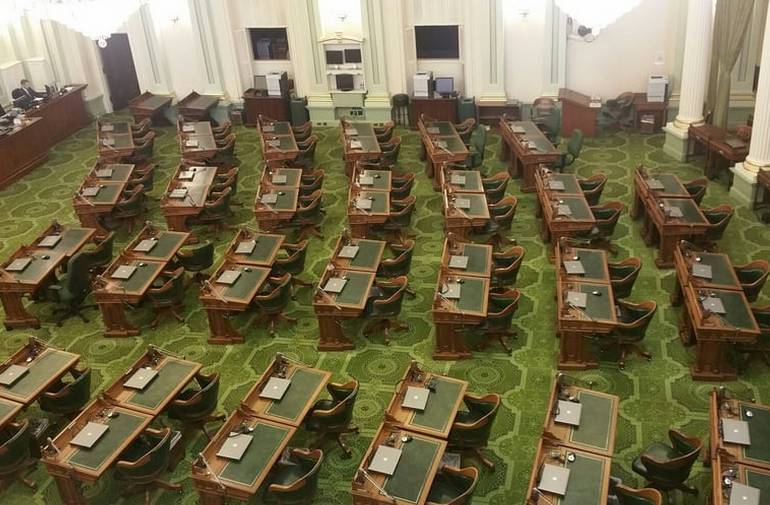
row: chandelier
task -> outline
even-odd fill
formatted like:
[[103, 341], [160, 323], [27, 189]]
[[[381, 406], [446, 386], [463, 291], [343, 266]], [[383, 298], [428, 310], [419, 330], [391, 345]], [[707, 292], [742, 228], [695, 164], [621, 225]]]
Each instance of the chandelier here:
[[580, 24], [591, 29], [591, 33], [595, 36], [603, 29], [613, 23], [622, 16], [636, 7], [640, 2], [640, 0], [555, 0], [557, 7]]
[[105, 47], [108, 39], [122, 24], [148, 0], [15, 0], [15, 9], [18, 14], [31, 15], [40, 19], [46, 19], [58, 22], [98, 42], [100, 47]]

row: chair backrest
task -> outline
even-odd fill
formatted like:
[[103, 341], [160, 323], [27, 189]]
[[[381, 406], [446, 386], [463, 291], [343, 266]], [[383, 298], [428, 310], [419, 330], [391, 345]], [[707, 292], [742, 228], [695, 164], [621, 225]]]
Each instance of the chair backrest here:
[[283, 276], [274, 280], [274, 287], [272, 291], [265, 295], [259, 295], [255, 296], [253, 301], [267, 314], [277, 314], [284, 310], [291, 300], [291, 274], [287, 273]]
[[492, 394], [481, 397], [466, 394], [463, 401], [468, 408], [467, 415], [462, 416], [461, 420], [455, 420], [448, 436], [449, 445], [466, 448], [480, 448], [486, 446], [490, 435], [494, 420], [498, 412], [501, 401], [501, 396], [497, 394]]
[[744, 292], [749, 301], [756, 301], [767, 279], [770, 272], [770, 263], [765, 260], [756, 260], [746, 264], [734, 267], [737, 276]]
[[602, 205], [591, 207], [591, 211], [596, 221], [596, 226], [599, 231], [601, 236], [608, 237], [612, 235], [622, 212], [625, 207], [622, 202], [612, 201]]
[[278, 267], [283, 271], [295, 275], [301, 274], [304, 270], [309, 242], [309, 240], [304, 240], [297, 244], [283, 244], [283, 248], [290, 252], [289, 256], [285, 258], [276, 258], [274, 265]]
[[67, 273], [62, 282], [65, 289], [74, 296], [74, 302], [80, 301], [85, 298], [91, 289], [91, 276], [90, 271], [92, 264], [87, 254], [81, 251], [71, 256], [67, 264]]
[[307, 223], [314, 223], [322, 219], [322, 208], [321, 206], [322, 198], [320, 194], [311, 199], [310, 202], [305, 205], [298, 206], [295, 215], [295, 219], [300, 222]]
[[490, 215], [501, 228], [508, 229], [511, 227], [516, 211], [518, 201], [516, 197], [509, 196], [504, 198], [495, 204], [489, 205], [489, 211]]
[[410, 196], [412, 188], [414, 183], [414, 179], [412, 178], [406, 180], [402, 183], [398, 185], [392, 185], [391, 194], [391, 199], [402, 200]]
[[217, 407], [220, 378], [219, 373], [215, 372], [208, 375], [200, 373], [196, 374], [196, 381], [199, 385], [199, 389], [192, 392], [184, 391], [172, 402], [169, 408], [171, 415], [175, 418], [183, 420], [194, 420], [203, 418], [215, 411]]
[[440, 485], [444, 482], [457, 494], [448, 501], [443, 501], [439, 503], [428, 501], [426, 505], [467, 505], [471, 503], [472, 497], [478, 482], [479, 471], [474, 467], [470, 467], [459, 469], [446, 466], [440, 470], [434, 485]]
[[184, 276], [184, 268], [180, 267], [170, 275], [162, 286], [158, 288], [151, 288], [147, 293], [148, 297], [153, 304], [164, 304], [180, 302], [184, 297], [185, 293]]
[[692, 466], [697, 459], [703, 443], [698, 438], [689, 437], [676, 430], [669, 430], [669, 437], [672, 441], [672, 445], [677, 456], [667, 460], [661, 460], [649, 454], [641, 453], [640, 458], [647, 470], [647, 478], [653, 483], [661, 482], [674, 484], [684, 482], [689, 476]]
[[142, 436], [152, 443], [152, 447], [144, 454], [134, 461], [120, 460], [116, 463], [116, 470], [125, 478], [130, 481], [141, 483], [148, 483], [153, 481], [158, 476], [167, 470], [170, 460], [172, 433], [171, 428], [165, 428], [156, 434], [148, 431]]
[[214, 200], [206, 201], [205, 204], [205, 211], [209, 214], [221, 214], [224, 216], [228, 209], [230, 195], [233, 189], [229, 187], [223, 191], [218, 193], [212, 193], [211, 196], [215, 196]]
[[323, 458], [323, 452], [319, 449], [311, 451], [302, 449], [293, 449], [289, 458], [303, 469], [304, 474], [293, 482], [280, 484], [274, 483], [268, 486], [267, 493], [274, 495], [278, 503], [295, 504], [311, 503], [313, 498], [316, 493], [318, 485], [318, 476]]
[[523, 261], [525, 253], [524, 247], [516, 246], [507, 251], [507, 252], [511, 254], [512, 260], [508, 265], [496, 267], [493, 270], [493, 277], [496, 283], [507, 285], [511, 285], [515, 283]]
[[82, 250], [82, 253], [90, 260], [91, 267], [108, 265], [112, 261], [114, 241], [115, 237], [115, 232], [111, 232], [102, 240], [96, 246], [96, 247], [90, 250]]
[[25, 419], [17, 425], [10, 423], [9, 428], [17, 430], [11, 436], [0, 445], [0, 476], [13, 474], [30, 456], [30, 446], [32, 438], [28, 419]]
[[87, 368], [83, 370], [72, 369], [71, 373], [73, 377], [72, 381], [57, 389], [47, 391], [40, 397], [39, 402], [40, 407], [43, 411], [67, 415], [77, 412], [83, 408], [90, 400], [91, 372], [91, 368]]
[[398, 255], [393, 258], [382, 259], [378, 268], [377, 275], [381, 277], [396, 277], [406, 275], [410, 272], [411, 265], [415, 244], [414, 240], [407, 240], [401, 244], [391, 244], [391, 249]]
[[199, 244], [186, 247], [177, 252], [176, 256], [185, 270], [196, 272], [204, 270], [213, 265], [214, 257], [214, 244], [208, 240]]
[[572, 155], [573, 159], [577, 159], [582, 149], [583, 142], [584, 136], [582, 130], [578, 129], [574, 129], [571, 136], [567, 146], [567, 152]]
[[657, 305], [655, 301], [647, 301], [636, 304], [618, 300], [617, 304], [620, 310], [620, 317], [616, 327], [615, 331], [624, 341], [639, 341], [644, 338], [647, 329], [657, 309]]
[[[386, 221], [391, 225], [396, 225], [400, 227], [408, 227], [411, 222], [411, 218], [415, 208], [416, 202], [416, 198], [410, 195], [410, 196], [403, 200], [399, 201], [391, 201], [392, 210]], [[398, 202], [404, 202], [403, 204]]]
[[615, 298], [624, 298], [630, 295], [634, 284], [641, 270], [642, 263], [640, 259], [635, 257], [630, 257], [620, 262], [614, 263], [608, 263], [608, 269]]
[[336, 429], [344, 429], [348, 427], [352, 421], [356, 399], [359, 388], [359, 381], [352, 380], [347, 383], [342, 384], [336, 383], [328, 383], [327, 389], [332, 398], [334, 404], [331, 408], [323, 410], [315, 409], [312, 411], [311, 416], [316, 421], [323, 425], [323, 429], [333, 431]]
[[752, 313], [763, 335], [769, 331], [770, 331], [770, 305], [762, 307], [751, 307]]
[[142, 212], [144, 203], [144, 186], [140, 183], [132, 189], [129, 196], [116, 204], [116, 212], [125, 215], [137, 215]]
[[513, 318], [517, 308], [520, 297], [520, 292], [515, 289], [499, 294], [490, 293], [488, 302], [489, 306], [486, 322], [489, 329], [508, 330], [512, 324]]
[[485, 128], [476, 128], [471, 138], [471, 144], [472, 148], [478, 155], [483, 162], [484, 159], [487, 140], [487, 132]]
[[710, 225], [705, 234], [705, 238], [708, 240], [713, 241], [721, 239], [734, 213], [734, 208], [726, 203], [712, 209], [703, 210], [704, 215], [710, 223]]
[[388, 281], [377, 282], [377, 285], [383, 294], [372, 302], [372, 310], [369, 315], [372, 317], [392, 317], [400, 314], [402, 303], [408, 282], [406, 276], [401, 276]]
[[579, 184], [589, 206], [594, 206], [598, 205], [603, 190], [608, 179], [606, 175], [602, 173], [596, 174], [588, 178], [579, 180]]

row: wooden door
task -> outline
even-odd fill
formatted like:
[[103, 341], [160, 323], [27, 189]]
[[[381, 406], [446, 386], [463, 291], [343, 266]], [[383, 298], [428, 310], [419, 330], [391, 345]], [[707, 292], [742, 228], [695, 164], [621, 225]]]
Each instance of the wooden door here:
[[114, 33], [107, 40], [107, 46], [100, 49], [103, 69], [109, 88], [111, 100], [114, 110], [120, 110], [127, 107], [129, 101], [139, 95], [140, 91], [131, 50], [127, 34], [119, 33]]

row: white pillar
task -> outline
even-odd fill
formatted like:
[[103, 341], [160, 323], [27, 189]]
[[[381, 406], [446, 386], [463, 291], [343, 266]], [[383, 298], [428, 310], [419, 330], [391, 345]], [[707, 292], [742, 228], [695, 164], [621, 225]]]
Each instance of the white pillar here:
[[730, 194], [745, 203], [753, 202], [757, 189], [757, 174], [760, 169], [770, 170], [770, 23], [770, 8], [767, 13], [760, 64], [760, 71], [756, 95], [751, 139], [747, 156], [745, 162], [737, 164], [730, 169], [734, 176]]
[[471, 2], [464, 2], [466, 21], [464, 34], [467, 39], [465, 47], [469, 48], [469, 54], [464, 57], [465, 65], [465, 94], [469, 96], [476, 96], [477, 103], [497, 104], [506, 102], [506, 98], [504, 82], [505, 75], [504, 68], [504, 30], [502, 6], [502, 0], [475, 0]]
[[366, 119], [371, 122], [382, 123], [391, 120], [391, 112], [390, 97], [387, 86], [387, 74], [385, 50], [385, 39], [384, 18], [389, 12], [383, 8], [383, 3], [378, 0], [361, 0], [363, 47], [365, 81], [367, 92], [365, 103]]
[[664, 129], [667, 135], [664, 150], [671, 155], [683, 161], [686, 154], [688, 129], [690, 125], [703, 122], [703, 107], [708, 83], [711, 53], [713, 9], [713, 0], [688, 0], [688, 6], [683, 65], [680, 93], [679, 111], [674, 121], [669, 123]]

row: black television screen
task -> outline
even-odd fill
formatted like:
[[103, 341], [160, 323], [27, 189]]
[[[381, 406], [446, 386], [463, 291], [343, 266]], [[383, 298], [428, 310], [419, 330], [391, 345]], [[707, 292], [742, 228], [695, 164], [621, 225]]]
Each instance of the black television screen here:
[[344, 63], [343, 55], [343, 51], [339, 50], [326, 50], [325, 55], [327, 65], [336, 65]]
[[344, 58], [346, 63], [361, 63], [362, 59], [361, 54], [361, 49], [344, 49]]
[[425, 25], [421, 26], [415, 26], [415, 34], [416, 56], [419, 59], [459, 59], [459, 38], [457, 25]]
[[349, 91], [354, 89], [354, 76], [351, 74], [336, 74], [336, 86], [338, 90], [343, 91]]

